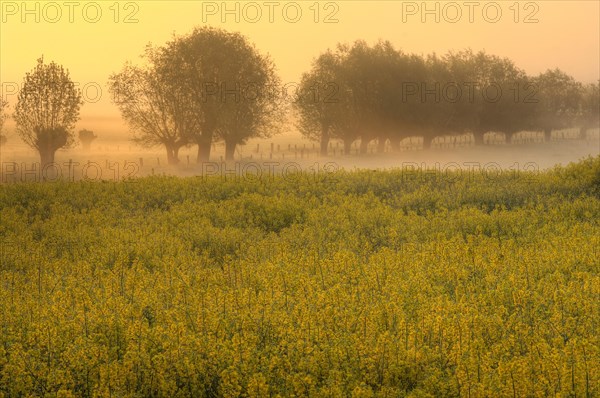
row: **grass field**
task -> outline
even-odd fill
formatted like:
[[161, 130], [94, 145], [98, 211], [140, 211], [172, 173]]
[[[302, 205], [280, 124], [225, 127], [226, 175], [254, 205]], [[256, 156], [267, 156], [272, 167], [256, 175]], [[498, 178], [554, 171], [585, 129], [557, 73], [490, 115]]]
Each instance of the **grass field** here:
[[396, 170], [293, 174], [258, 178], [248, 175], [206, 178], [148, 177], [127, 181], [0, 184], [0, 396], [5, 397], [460, 397], [600, 397], [600, 156], [543, 172], [457, 173]]

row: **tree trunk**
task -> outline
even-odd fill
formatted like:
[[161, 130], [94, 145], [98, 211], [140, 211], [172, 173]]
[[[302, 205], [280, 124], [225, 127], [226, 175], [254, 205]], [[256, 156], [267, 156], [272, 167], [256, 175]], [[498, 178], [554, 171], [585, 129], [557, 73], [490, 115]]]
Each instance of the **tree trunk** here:
[[378, 142], [377, 152], [380, 153], [380, 154], [385, 152], [385, 148], [387, 140], [387, 137], [379, 137]]
[[320, 152], [321, 156], [327, 156], [328, 154], [328, 149], [330, 138], [329, 134], [328, 129], [327, 127], [323, 127], [322, 129], [320, 145]]
[[360, 154], [363, 155], [367, 154], [368, 150], [368, 146], [371, 140], [366, 139], [364, 138], [361, 139], [360, 148]]
[[546, 142], [550, 142], [552, 134], [552, 129], [548, 128], [547, 127], [544, 131], [545, 140]]
[[169, 165], [175, 165], [179, 163], [178, 155], [179, 147], [176, 145], [171, 144], [169, 145], [165, 145], [166, 147], [167, 157], [167, 161]]
[[506, 132], [505, 134], [504, 132], [505, 139], [505, 143], [508, 144], [512, 144], [513, 138], [513, 136], [517, 133], [515, 132]]
[[236, 146], [237, 145], [235, 141], [226, 141], [225, 152], [225, 160], [228, 161], [233, 161], [235, 152]]
[[351, 139], [347, 138], [349, 139], [344, 139], [344, 153], [345, 155], [349, 155], [351, 154], [351, 150], [354, 139]]
[[392, 139], [390, 139], [390, 143], [393, 151], [399, 152], [401, 147], [401, 141], [404, 139], [401, 137], [396, 137]]
[[60, 148], [66, 145], [68, 138], [68, 134], [64, 128], [58, 127], [59, 128], [47, 129], [38, 133], [37, 145], [40, 155], [42, 169], [49, 164], [54, 163], [55, 152]]
[[180, 163], [179, 156], [179, 151], [183, 145], [176, 144], [174, 148], [173, 149], [173, 156], [175, 163], [176, 164]]
[[484, 138], [485, 132], [479, 132], [479, 131], [473, 133], [474, 141], [475, 145], [478, 146], [484, 145]]
[[202, 127], [202, 135], [196, 136], [195, 141], [198, 146], [197, 163], [209, 162], [213, 138], [214, 129], [210, 125], [207, 127]]
[[53, 163], [54, 163], [56, 150], [52, 148], [39, 148], [40, 160], [41, 161], [40, 166], [41, 170], [42, 170], [47, 166]]
[[211, 146], [213, 144], [209, 143], [200, 143], [199, 141], [198, 146], [197, 159], [197, 163], [209, 162], [210, 158]]
[[423, 136], [423, 148], [426, 149], [431, 149], [432, 145], [432, 142], [435, 137], [433, 136]]

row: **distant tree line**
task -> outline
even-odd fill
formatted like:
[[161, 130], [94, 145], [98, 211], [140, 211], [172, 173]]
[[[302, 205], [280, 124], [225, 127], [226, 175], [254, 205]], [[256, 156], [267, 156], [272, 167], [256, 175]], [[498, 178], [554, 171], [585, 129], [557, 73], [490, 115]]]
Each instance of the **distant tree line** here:
[[[398, 51], [387, 41], [371, 46], [360, 40], [351, 45], [340, 45], [334, 50], [328, 50], [314, 60], [311, 70], [303, 75], [299, 92], [303, 95], [294, 107], [298, 114], [300, 131], [307, 137], [321, 142], [321, 154], [326, 154], [329, 141], [333, 139], [343, 140], [347, 154], [353, 142], [360, 139], [360, 152], [366, 153], [368, 144], [377, 140], [379, 151], [383, 151], [388, 142], [396, 149], [401, 140], [409, 136], [423, 136], [425, 148], [430, 147], [433, 137], [442, 135], [472, 133], [476, 143], [482, 144], [485, 132], [504, 132], [509, 140], [516, 132], [525, 130], [544, 131], [548, 141], [553, 129], [579, 127], [581, 132], [599, 125], [599, 99], [598, 84], [583, 85], [559, 69], [551, 70], [534, 77], [529, 76], [508, 59], [469, 50], [449, 53], [441, 57], [434, 54], [425, 57]], [[336, 98], [327, 98], [326, 92], [331, 89], [331, 82], [335, 82]]]
[[[599, 126], [599, 83], [584, 85], [559, 69], [549, 70], [537, 76], [529, 76], [509, 59], [470, 50], [451, 52], [443, 56], [408, 54], [394, 48], [389, 41], [381, 41], [370, 47], [362, 40], [328, 50], [314, 59], [310, 71], [304, 73], [298, 85], [282, 84], [270, 57], [261, 53], [241, 34], [208, 27], [194, 29], [190, 34], [174, 38], [161, 47], [148, 45], [143, 55], [144, 65], [127, 64], [109, 78], [109, 89], [113, 101], [132, 130], [134, 142], [146, 147], [164, 146], [169, 164], [179, 163], [178, 153], [183, 146], [198, 145], [197, 162], [209, 161], [213, 142], [224, 141], [226, 160], [233, 160], [237, 145], [243, 145], [251, 138], [266, 138], [282, 129], [287, 116], [291, 115], [301, 133], [309, 139], [320, 142], [321, 153], [326, 156], [330, 140], [342, 140], [347, 154], [355, 142], [360, 142], [360, 153], [366, 153], [370, 143], [376, 142], [380, 153], [389, 145], [397, 150], [405, 137], [422, 136], [427, 149], [435, 136], [470, 133], [479, 145], [487, 132], [504, 132], [508, 140], [519, 131], [544, 131], [547, 141], [554, 129], [579, 128], [581, 134]], [[56, 150], [67, 147], [74, 142], [74, 128], [82, 104], [81, 95], [62, 66], [39, 59], [36, 68], [26, 75], [14, 113], [18, 133], [24, 141], [39, 152], [43, 165], [53, 162]], [[96, 136], [92, 132], [82, 131], [79, 138], [87, 149]], [[0, 103], [0, 130], [4, 116], [5, 103]]]

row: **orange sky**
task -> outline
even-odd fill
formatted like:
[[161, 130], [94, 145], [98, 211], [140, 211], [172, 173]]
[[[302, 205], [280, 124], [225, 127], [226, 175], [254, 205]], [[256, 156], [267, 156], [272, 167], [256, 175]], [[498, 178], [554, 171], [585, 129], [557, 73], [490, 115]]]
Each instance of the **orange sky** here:
[[[22, 80], [25, 73], [33, 68], [38, 57], [43, 54], [46, 60], [54, 60], [69, 69], [73, 80], [86, 90], [85, 96], [88, 101], [82, 109], [82, 118], [119, 117], [118, 110], [110, 103], [106, 86], [108, 75], [119, 70], [127, 59], [137, 63], [146, 43], [162, 44], [174, 34], [187, 34], [194, 26], [211, 25], [242, 32], [261, 50], [272, 55], [284, 82], [295, 82], [310, 65], [312, 58], [337, 43], [364, 39], [371, 44], [380, 38], [389, 40], [406, 52], [427, 53], [469, 48], [509, 57], [530, 74], [536, 74], [548, 68], [559, 67], [580, 81], [591, 82], [600, 79], [600, 1], [487, 1], [427, 2], [426, 7], [434, 13], [423, 14], [423, 2], [389, 1], [258, 1], [254, 2], [216, 1], [85, 1], [27, 2], [25, 11], [22, 1], [2, 1], [0, 5], [0, 78], [4, 95], [14, 107], [16, 95], [10, 93]], [[233, 12], [224, 14], [224, 6]]]

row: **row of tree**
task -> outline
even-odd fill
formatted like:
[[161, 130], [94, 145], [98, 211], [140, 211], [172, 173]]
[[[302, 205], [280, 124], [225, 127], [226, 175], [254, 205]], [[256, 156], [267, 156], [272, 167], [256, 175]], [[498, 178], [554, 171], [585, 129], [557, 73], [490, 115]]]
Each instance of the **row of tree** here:
[[[484, 134], [491, 131], [512, 134], [525, 130], [544, 131], [548, 140], [553, 129], [579, 127], [582, 131], [599, 126], [600, 93], [597, 84], [583, 85], [557, 68], [531, 78], [508, 59], [470, 50], [450, 53], [444, 56], [408, 54], [396, 49], [387, 41], [370, 46], [362, 41], [328, 50], [316, 58], [297, 86], [282, 83], [269, 56], [262, 54], [241, 34], [203, 26], [186, 35], [174, 38], [161, 47], [147, 46], [143, 56], [145, 62], [140, 66], [129, 63], [109, 78], [109, 90], [116, 105], [134, 133], [134, 141], [145, 147], [165, 146], [169, 164], [179, 163], [178, 153], [183, 146], [198, 145], [198, 162], [209, 161], [212, 144], [217, 140], [225, 143], [227, 160], [233, 159], [236, 147], [251, 138], [268, 137], [282, 129], [289, 113], [303, 135], [320, 143], [322, 155], [326, 155], [330, 140], [343, 140], [346, 154], [354, 142], [360, 140], [361, 152], [365, 153], [369, 144], [376, 141], [381, 152], [389, 141], [395, 149], [407, 136], [423, 136], [425, 148], [438, 135], [472, 133], [477, 143], [482, 143]], [[62, 66], [39, 59], [36, 68], [25, 76], [14, 114], [19, 136], [40, 153], [42, 164], [53, 162], [55, 151], [74, 143], [73, 131], [82, 103], [81, 94]], [[4, 119], [6, 103], [0, 104], [0, 124]]]
[[[399, 52], [388, 42], [381, 42], [371, 47], [360, 40], [351, 46], [341, 44], [336, 50], [323, 53], [313, 63], [311, 71], [303, 75], [300, 92], [306, 95], [294, 106], [299, 114], [299, 127], [304, 135], [320, 142], [322, 153], [326, 154], [330, 139], [340, 139], [344, 141], [347, 153], [354, 141], [360, 140], [362, 153], [366, 152], [369, 143], [376, 139], [381, 152], [388, 141], [397, 148], [401, 140], [409, 136], [423, 136], [425, 147], [429, 147], [434, 137], [442, 135], [472, 133], [477, 143], [483, 143], [484, 134], [491, 131], [506, 133], [509, 139], [514, 133], [525, 130], [544, 131], [548, 141], [553, 130], [579, 126], [583, 134], [589, 128], [598, 127], [600, 109], [598, 84], [583, 85], [559, 69], [551, 70], [531, 78], [510, 60], [481, 52], [477, 53], [470, 51], [452, 52], [442, 57], [433, 54], [425, 57]], [[335, 89], [339, 94], [336, 101], [315, 101], [313, 87], [325, 88], [330, 82], [336, 82]]]

